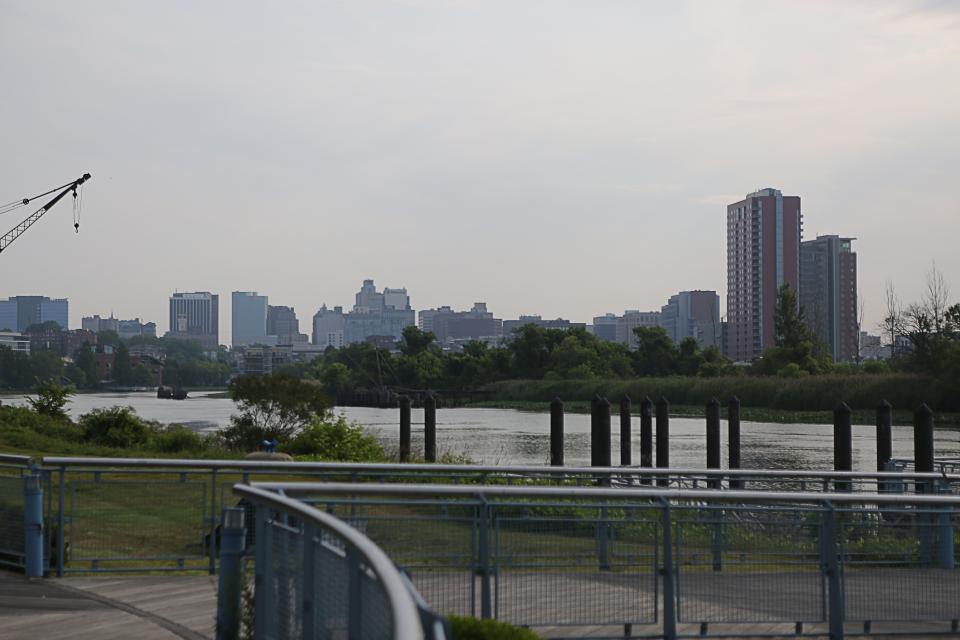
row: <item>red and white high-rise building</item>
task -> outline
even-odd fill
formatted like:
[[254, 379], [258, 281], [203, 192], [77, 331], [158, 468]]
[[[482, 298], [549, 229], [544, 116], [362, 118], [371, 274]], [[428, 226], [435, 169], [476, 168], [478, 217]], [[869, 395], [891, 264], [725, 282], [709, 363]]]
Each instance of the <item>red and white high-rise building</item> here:
[[743, 200], [727, 206], [727, 356], [737, 362], [750, 362], [760, 357], [764, 349], [775, 345], [774, 322], [774, 310], [778, 289], [786, 282], [797, 292], [799, 288], [799, 261], [802, 232], [802, 217], [799, 196], [783, 196], [780, 190], [766, 188], [747, 195]]

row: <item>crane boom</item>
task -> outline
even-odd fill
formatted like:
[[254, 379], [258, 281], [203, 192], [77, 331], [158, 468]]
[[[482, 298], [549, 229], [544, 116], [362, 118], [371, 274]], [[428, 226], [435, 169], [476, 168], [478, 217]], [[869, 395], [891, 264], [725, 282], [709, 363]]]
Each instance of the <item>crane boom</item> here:
[[0, 253], [4, 250], [15, 240], [27, 230], [68, 193], [72, 191], [76, 196], [76, 189], [91, 177], [91, 174], [85, 173], [84, 175], [66, 186], [63, 190], [42, 207], [28, 217], [0, 238]]

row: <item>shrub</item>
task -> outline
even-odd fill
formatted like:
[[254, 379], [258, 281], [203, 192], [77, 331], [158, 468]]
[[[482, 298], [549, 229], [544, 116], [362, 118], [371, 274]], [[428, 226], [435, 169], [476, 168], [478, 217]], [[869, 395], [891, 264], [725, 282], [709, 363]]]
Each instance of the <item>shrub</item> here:
[[139, 418], [131, 407], [120, 407], [116, 406], [106, 409], [96, 409], [80, 417], [80, 423], [85, 441], [92, 444], [121, 448], [135, 448], [145, 444], [149, 436], [149, 430], [146, 424]]
[[184, 426], [175, 424], [155, 431], [152, 436], [150, 444], [152, 449], [162, 453], [199, 452], [205, 448], [205, 443], [199, 434]]
[[507, 623], [493, 620], [482, 620], [470, 617], [456, 616], [449, 616], [447, 619], [450, 625], [451, 635], [452, 640], [537, 640], [538, 636], [529, 629], [516, 627]]
[[340, 415], [337, 419], [332, 421], [316, 418], [293, 438], [285, 450], [293, 455], [310, 456], [329, 461], [362, 462], [381, 461], [385, 459], [384, 450], [375, 437], [367, 433], [358, 425], [348, 423], [344, 415]]
[[64, 408], [69, 401], [69, 396], [74, 394], [74, 387], [61, 385], [53, 380], [48, 380], [37, 385], [36, 392], [36, 398], [26, 398], [33, 410], [40, 414], [56, 418], [67, 418]]

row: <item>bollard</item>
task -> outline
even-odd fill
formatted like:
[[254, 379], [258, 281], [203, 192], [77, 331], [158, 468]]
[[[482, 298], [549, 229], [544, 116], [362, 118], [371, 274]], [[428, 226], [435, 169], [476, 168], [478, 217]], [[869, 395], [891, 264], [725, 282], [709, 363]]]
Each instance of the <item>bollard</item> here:
[[43, 502], [42, 477], [37, 470], [32, 469], [30, 474], [24, 477], [24, 531], [25, 575], [29, 578], [42, 578], [44, 561]]
[[424, 401], [424, 453], [425, 461], [429, 463], [436, 462], [436, 398], [430, 393]]
[[597, 466], [598, 453], [600, 445], [598, 440], [598, 436], [600, 428], [599, 423], [599, 407], [600, 397], [598, 393], [591, 399], [590, 412], [591, 416], [590, 421], [590, 438], [591, 466]]
[[563, 466], [564, 462], [564, 406], [559, 397], [555, 397], [550, 406], [550, 442], [551, 460], [550, 464], [553, 466]]
[[[741, 404], [738, 396], [732, 396], [728, 402], [728, 469], [741, 469], [740, 417], [740, 412]], [[731, 479], [728, 486], [732, 489], [739, 489], [743, 487], [742, 479]]]
[[[653, 467], [653, 440], [652, 417], [652, 402], [649, 397], [645, 397], [641, 400], [640, 407], [640, 431], [641, 435], [640, 450], [640, 461], [641, 467], [648, 468]], [[645, 478], [641, 480], [641, 484], [650, 484], [650, 480]]]
[[623, 467], [632, 465], [632, 436], [631, 421], [632, 401], [626, 393], [621, 400], [619, 405], [620, 413], [620, 463]]
[[884, 399], [879, 404], [876, 411], [876, 435], [877, 457], [877, 471], [882, 472], [887, 470], [887, 465], [892, 457], [892, 405]]
[[409, 461], [411, 446], [411, 401], [409, 397], [405, 395], [400, 397], [399, 401], [400, 415], [400, 439], [399, 458], [401, 463]]
[[[834, 410], [834, 465], [835, 471], [852, 471], [852, 443], [851, 410], [847, 404], [841, 402]], [[836, 491], [851, 491], [851, 483], [847, 480], [838, 480], [834, 482]]]
[[[669, 403], [665, 397], [661, 396], [656, 405], [656, 466], [659, 468], [669, 468]], [[669, 480], [665, 477], [658, 479], [658, 486], [668, 486]]]
[[610, 402], [605, 398], [599, 398], [595, 403], [595, 411], [596, 419], [594, 423], [595, 431], [592, 441], [594, 445], [591, 452], [591, 462], [594, 467], [611, 467], [611, 427]]
[[[720, 469], [720, 403], [715, 397], [706, 404], [706, 465], [708, 469]], [[708, 480], [708, 487], [715, 489], [720, 488], [720, 480], [717, 478]]]
[[219, 585], [217, 599], [216, 640], [237, 640], [240, 636], [240, 615], [243, 578], [243, 563], [245, 535], [244, 524], [244, 508], [238, 507], [224, 509], [221, 529]]
[[[933, 412], [924, 402], [917, 410], [914, 417], [914, 439], [915, 457], [914, 462], [916, 472], [933, 472], [934, 463]], [[932, 492], [924, 490], [925, 494]]]

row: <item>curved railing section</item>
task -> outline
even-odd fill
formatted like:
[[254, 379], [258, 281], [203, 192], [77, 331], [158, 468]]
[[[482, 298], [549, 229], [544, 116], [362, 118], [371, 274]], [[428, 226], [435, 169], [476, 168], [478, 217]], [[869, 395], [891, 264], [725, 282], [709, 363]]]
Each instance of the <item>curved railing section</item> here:
[[410, 584], [383, 551], [367, 537], [338, 518], [322, 512], [303, 502], [257, 487], [236, 485], [234, 493], [256, 507], [255, 582], [254, 638], [283, 640], [289, 638], [340, 637], [392, 640], [440, 640], [443, 636], [442, 622], [416, 603], [419, 598]]

